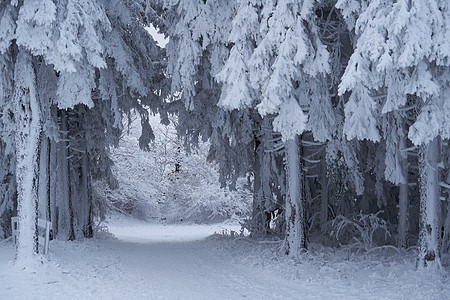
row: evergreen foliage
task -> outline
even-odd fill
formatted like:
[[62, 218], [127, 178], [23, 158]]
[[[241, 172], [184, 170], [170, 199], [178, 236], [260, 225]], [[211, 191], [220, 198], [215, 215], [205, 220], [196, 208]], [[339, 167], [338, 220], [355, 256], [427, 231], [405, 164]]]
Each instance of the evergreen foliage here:
[[[210, 144], [208, 159], [217, 163], [221, 187], [235, 189], [238, 178], [246, 177], [253, 194], [253, 211], [244, 225], [254, 238], [283, 238], [285, 253], [295, 257], [307, 247], [308, 237], [320, 236], [323, 243], [338, 243], [330, 235], [333, 225], [352, 225], [360, 231], [359, 245], [366, 250], [386, 243], [403, 248], [418, 245], [418, 267], [423, 268], [440, 268], [440, 255], [449, 251], [450, 225], [450, 149], [450, 8], [446, 0], [417, 1], [313, 0], [111, 0], [67, 0], [61, 1], [13, 0], [0, 3], [0, 239], [10, 235], [9, 218], [18, 213], [23, 234], [19, 237], [18, 258], [31, 257], [35, 249], [34, 219], [38, 216], [50, 219], [54, 223], [53, 234], [58, 239], [74, 239], [93, 235], [93, 217], [99, 213], [93, 199], [92, 180], [105, 181], [112, 189], [118, 184], [111, 170], [110, 147], [117, 145], [124, 130], [122, 117], [131, 118], [133, 110], [139, 114], [141, 122], [140, 149], [149, 150], [155, 135], [149, 121], [149, 113], [159, 114], [162, 123], [168, 126], [170, 114], [177, 117], [177, 145], [191, 151], [203, 141]], [[165, 50], [159, 47], [145, 28], [152, 24], [170, 40]], [[392, 235], [363, 237], [363, 227], [372, 222]], [[274, 211], [284, 214], [276, 226], [269, 226]]]

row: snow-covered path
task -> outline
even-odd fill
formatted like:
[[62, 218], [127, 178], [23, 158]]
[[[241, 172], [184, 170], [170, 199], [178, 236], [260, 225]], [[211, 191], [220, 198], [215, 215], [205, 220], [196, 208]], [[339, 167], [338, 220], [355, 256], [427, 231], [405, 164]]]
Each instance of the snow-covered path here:
[[[298, 298], [294, 291], [290, 291], [288, 285], [283, 286], [282, 282], [270, 280], [264, 276], [249, 273], [247, 268], [233, 262], [211, 249], [212, 244], [202, 241], [175, 243], [154, 243], [150, 246], [146, 244], [121, 244], [118, 248], [125, 247], [131, 249], [132, 255], [122, 258], [121, 261], [124, 273], [136, 276], [136, 282], [148, 281], [149, 289], [154, 291], [154, 298], [171, 299], [258, 299], [267, 294], [272, 299], [294, 299]], [[279, 294], [280, 290], [284, 292]]]
[[[217, 249], [217, 241], [205, 239], [209, 235], [224, 229], [222, 225], [189, 225], [185, 226], [175, 225], [148, 224], [144, 225], [134, 224], [130, 226], [109, 226], [111, 230], [120, 240], [89, 240], [82, 243], [72, 242], [52, 242], [50, 262], [22, 271], [10, 265], [0, 272], [0, 282], [5, 283], [0, 286], [0, 299], [259, 299], [266, 295], [271, 299], [298, 299], [298, 289], [292, 289], [294, 285], [285, 284], [283, 280], [251, 272], [247, 268], [231, 260], [224, 252]], [[12, 244], [0, 249], [13, 256]], [[232, 225], [230, 229], [237, 229]], [[52, 264], [57, 261], [57, 265]]]
[[30, 267], [19, 268], [10, 264], [14, 251], [12, 244], [0, 244], [0, 299], [446, 299], [450, 294], [448, 277], [426, 278], [417, 274], [409, 263], [377, 266], [373, 264], [367, 268], [361, 267], [356, 263], [349, 263], [314, 259], [296, 262], [283, 257], [272, 256], [266, 246], [255, 249], [255, 245], [245, 241], [236, 242], [229, 239], [207, 238], [210, 234], [222, 230], [224, 225], [171, 225], [138, 223], [122, 224], [109, 227], [119, 240], [88, 240], [84, 242], [52, 242], [50, 261]]
[[[217, 243], [212, 240], [205, 239], [211, 234], [224, 230], [226, 225], [175, 225], [168, 226], [162, 225], [148, 224], [143, 226], [122, 227], [110, 226], [110, 230], [121, 240], [117, 242], [109, 242], [109, 252], [120, 261], [122, 274], [133, 274], [136, 283], [143, 282], [147, 285], [146, 289], [152, 291], [151, 298], [172, 299], [259, 299], [265, 295], [270, 295], [270, 299], [298, 299], [298, 294], [288, 285], [284, 286], [284, 282], [265, 277], [261, 274], [251, 274], [248, 269], [231, 260], [226, 253], [217, 249]], [[227, 226], [227, 230], [237, 230], [238, 226]], [[145, 298], [137, 292], [134, 296], [141, 299]], [[279, 293], [280, 285], [282, 289], [286, 293]], [[130, 255], [121, 256], [122, 252]]]

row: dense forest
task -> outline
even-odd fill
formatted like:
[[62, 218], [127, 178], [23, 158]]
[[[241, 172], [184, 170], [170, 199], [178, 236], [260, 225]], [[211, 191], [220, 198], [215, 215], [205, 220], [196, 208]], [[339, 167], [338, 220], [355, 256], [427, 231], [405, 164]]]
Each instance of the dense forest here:
[[[93, 198], [92, 185], [100, 180], [113, 188], [118, 184], [112, 172], [111, 147], [116, 147], [134, 113], [139, 114], [142, 131], [139, 140], [140, 149], [149, 151], [155, 136], [149, 121], [150, 114], [158, 115], [162, 124], [169, 124], [171, 116], [176, 116], [179, 145], [189, 151], [208, 141], [208, 159], [218, 167], [221, 188], [235, 190], [237, 179], [246, 178], [252, 194], [252, 211], [244, 226], [255, 239], [279, 238], [283, 240], [283, 253], [293, 257], [306, 250], [312, 239], [331, 244], [331, 235], [344, 244], [355, 238], [364, 248], [387, 245], [401, 248], [418, 247], [417, 268], [439, 268], [441, 255], [450, 251], [450, 7], [448, 0], [231, 0], [7, 0], [0, 3], [0, 240], [11, 236], [11, 217], [18, 214], [20, 231], [16, 255], [18, 260], [33, 257], [36, 250], [37, 216], [52, 221], [54, 239], [72, 240], [93, 236], [94, 220], [101, 218], [101, 203]], [[157, 28], [169, 41], [165, 48], [160, 48], [146, 29], [150, 26]], [[277, 213], [276, 224], [270, 222]]]

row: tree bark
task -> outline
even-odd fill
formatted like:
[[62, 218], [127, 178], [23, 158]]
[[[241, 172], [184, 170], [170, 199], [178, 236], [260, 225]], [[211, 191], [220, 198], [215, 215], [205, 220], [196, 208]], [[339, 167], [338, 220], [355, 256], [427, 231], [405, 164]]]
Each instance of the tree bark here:
[[[408, 210], [409, 206], [408, 189], [408, 166], [407, 155], [406, 153], [403, 155], [400, 154], [401, 159], [400, 164], [401, 164], [401, 168], [405, 182], [399, 184], [399, 200], [398, 223], [398, 238], [397, 242], [399, 248], [406, 248], [407, 246], [406, 239], [408, 231]], [[406, 148], [406, 137], [400, 137], [399, 148], [399, 152]]]
[[306, 248], [306, 241], [304, 213], [304, 197], [305, 180], [305, 176], [300, 158], [301, 150], [299, 149], [298, 136], [293, 139], [291, 139], [286, 142], [286, 180], [287, 188], [286, 203], [285, 207], [286, 225], [285, 252], [288, 255], [292, 257], [297, 257], [301, 250]]
[[23, 49], [19, 49], [15, 71], [14, 117], [16, 125], [15, 139], [16, 157], [16, 172], [18, 211], [18, 215], [19, 219], [18, 223], [19, 229], [18, 241], [16, 249], [16, 262], [25, 261], [32, 258], [36, 250], [36, 244], [37, 236], [36, 231], [37, 209], [38, 157], [41, 128], [40, 115], [40, 107], [36, 93], [35, 82], [35, 72], [33, 68], [31, 55]]
[[254, 172], [254, 188], [253, 211], [252, 236], [258, 238], [264, 237], [268, 234], [270, 221], [271, 219], [268, 210], [273, 208], [274, 204], [273, 205], [271, 182], [271, 154], [267, 152], [268, 148], [267, 141], [269, 137], [267, 131], [271, 126], [271, 121], [269, 117], [262, 119], [258, 134], [255, 138], [255, 161], [253, 170]]
[[85, 153], [82, 154], [81, 171], [81, 200], [80, 198], [81, 206], [80, 216], [81, 215], [79, 222], [82, 224], [82, 230], [84, 237], [92, 237], [92, 231], [91, 208], [92, 204], [89, 189], [89, 176], [88, 159], [87, 150], [85, 147]]
[[58, 233], [59, 226], [58, 225], [58, 220], [59, 222], [57, 211], [57, 198], [58, 182], [59, 182], [57, 178], [59, 173], [58, 171], [58, 145], [54, 140], [50, 140], [50, 150], [49, 152], [50, 156], [49, 167], [50, 171], [49, 172], [50, 176], [49, 181], [49, 190], [50, 188], [49, 197], [49, 213], [50, 219], [49, 219], [52, 223], [52, 236], [55, 237]]
[[322, 234], [325, 234], [327, 231], [328, 209], [329, 200], [328, 197], [328, 187], [327, 168], [325, 160], [325, 156], [322, 165], [320, 177], [321, 191], [321, 200], [320, 221], [320, 226]]
[[406, 240], [408, 229], [408, 206], [409, 208], [408, 201], [408, 183], [404, 183], [399, 185], [399, 201], [398, 224], [398, 239], [397, 243], [399, 248], [406, 248], [407, 246]]
[[[450, 189], [447, 189], [447, 208], [445, 221], [443, 230], [442, 249], [442, 253], [449, 252], [450, 248]], [[449, 145], [450, 141], [448, 139], [443, 145], [443, 149], [446, 149], [445, 155], [447, 159], [446, 165], [450, 167], [450, 152]], [[450, 186], [450, 168], [447, 167], [447, 173], [445, 174], [446, 180], [446, 184]]]
[[38, 216], [43, 219], [49, 219], [48, 201], [49, 189], [48, 191], [49, 178], [49, 174], [48, 169], [50, 161], [49, 160], [49, 143], [48, 138], [44, 138], [41, 142], [39, 165], [40, 163], [39, 171], [40, 169], [39, 176], [39, 186], [40, 184], [39, 190], [38, 212]]
[[51, 171], [52, 173], [51, 164], [51, 148], [52, 146], [50, 138], [46, 138], [48, 147], [47, 152], [47, 158], [46, 156], [47, 162], [47, 167], [46, 171], [47, 175], [46, 189], [46, 193], [47, 199], [46, 197], [45, 202], [47, 206], [47, 218], [51, 223], [52, 219], [52, 215], [51, 198], [51, 178], [52, 180]]
[[70, 198], [70, 177], [69, 172], [68, 151], [67, 120], [66, 111], [58, 111], [61, 118], [61, 139], [58, 143], [57, 148], [57, 175], [56, 196], [55, 203], [56, 201], [57, 212], [58, 238], [64, 240], [69, 240], [73, 238], [74, 234], [72, 224], [73, 226]]
[[440, 203], [438, 167], [438, 158], [439, 154], [438, 139], [437, 137], [426, 145], [419, 146], [419, 182], [420, 196], [419, 247], [418, 260], [417, 264], [418, 268], [424, 268], [433, 269], [441, 267], [439, 247], [439, 215]]
[[252, 216], [251, 227], [251, 236], [254, 238], [260, 238], [266, 235], [266, 229], [265, 225], [266, 221], [266, 217], [264, 213], [264, 203], [262, 193], [261, 164], [263, 152], [263, 146], [260, 140], [259, 133], [255, 138], [255, 158], [253, 166], [253, 173], [254, 177], [253, 190]]

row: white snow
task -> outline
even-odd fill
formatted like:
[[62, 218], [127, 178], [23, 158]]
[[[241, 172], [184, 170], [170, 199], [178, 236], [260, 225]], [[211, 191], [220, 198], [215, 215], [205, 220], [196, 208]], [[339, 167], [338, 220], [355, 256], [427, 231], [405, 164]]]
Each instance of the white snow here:
[[164, 49], [168, 42], [168, 38], [165, 37], [164, 34], [159, 33], [159, 29], [155, 28], [151, 23], [149, 27], [146, 27], [146, 29], [157, 43], [158, 46]]
[[205, 225], [173, 224], [153, 224], [121, 218], [109, 219], [109, 228], [119, 239], [90, 239], [85, 241], [69, 242], [51, 241], [50, 258], [32, 266], [20, 267], [11, 263], [14, 257], [14, 246], [9, 242], [0, 243], [0, 299], [263, 299], [447, 299], [450, 294], [449, 274], [445, 270], [438, 274], [414, 271], [415, 253], [399, 255], [394, 252], [384, 252], [361, 255], [352, 254], [346, 251], [326, 248], [313, 244], [310, 252], [301, 255], [299, 259], [294, 260], [278, 253], [279, 242], [273, 241], [255, 242], [243, 237], [237, 238], [219, 236], [207, 237], [213, 233], [226, 230], [238, 230], [238, 226], [227, 224]]
[[238, 224], [229, 224], [223, 223], [207, 225], [203, 224], [196, 224], [179, 222], [175, 224], [155, 223], [150, 223], [134, 219], [130, 219], [119, 215], [115, 215], [109, 221], [108, 228], [119, 240], [132, 243], [145, 243], [143, 244], [156, 243], [187, 242], [200, 241], [216, 233], [219, 234], [225, 232], [229, 233], [231, 230], [239, 233], [241, 226]]

